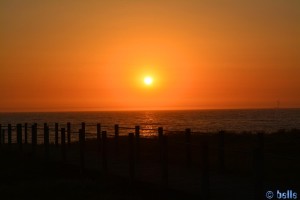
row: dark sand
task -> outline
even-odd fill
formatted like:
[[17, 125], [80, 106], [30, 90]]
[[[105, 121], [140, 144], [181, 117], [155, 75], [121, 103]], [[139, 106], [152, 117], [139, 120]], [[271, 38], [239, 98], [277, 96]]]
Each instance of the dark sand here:
[[[187, 166], [186, 161], [184, 134], [168, 135], [168, 155], [169, 183], [167, 189], [162, 183], [160, 151], [157, 138], [140, 138], [140, 158], [136, 165], [136, 180], [133, 185], [129, 180], [128, 137], [120, 137], [118, 149], [116, 149], [115, 142], [112, 138], [108, 140], [108, 174], [103, 174], [101, 156], [98, 155], [96, 141], [92, 140], [86, 142], [86, 171], [81, 173], [79, 162], [79, 146], [75, 143], [67, 148], [67, 162], [62, 162], [60, 149], [51, 144], [49, 161], [44, 159], [44, 150], [42, 145], [38, 147], [38, 155], [34, 158], [32, 154], [30, 145], [23, 145], [23, 150], [19, 151], [18, 146], [14, 144], [10, 148], [7, 144], [1, 146], [0, 155], [0, 191], [1, 199], [106, 199], [201, 199], [201, 179], [202, 165], [201, 161], [202, 149], [202, 141], [207, 140], [209, 147], [209, 167], [211, 199], [254, 199], [255, 174], [253, 164], [253, 151], [257, 144], [257, 136], [250, 134], [227, 134], [225, 136], [225, 171], [221, 172], [218, 167], [218, 136], [214, 134], [204, 136], [198, 135], [192, 135], [191, 150], [192, 161], [191, 166]], [[300, 134], [299, 130], [280, 132], [264, 136], [264, 191], [273, 190], [285, 190], [290, 189], [300, 194]]]

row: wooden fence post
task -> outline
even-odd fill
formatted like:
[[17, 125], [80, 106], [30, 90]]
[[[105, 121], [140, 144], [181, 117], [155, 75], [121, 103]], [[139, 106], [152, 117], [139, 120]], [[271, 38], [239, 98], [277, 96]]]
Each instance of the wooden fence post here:
[[22, 150], [22, 125], [21, 124], [17, 124], [17, 143], [19, 147], [19, 150]]
[[119, 154], [119, 125], [117, 124], [116, 123], [114, 127], [115, 131], [115, 152], [118, 157]]
[[24, 143], [27, 144], [28, 144], [28, 125], [26, 122], [24, 125]]
[[140, 161], [140, 126], [135, 126], [135, 135], [136, 141], [135, 150], [136, 162], [139, 163]]
[[210, 189], [209, 172], [209, 152], [208, 145], [206, 139], [202, 143], [202, 168], [201, 187], [202, 199], [207, 200], [211, 199], [210, 198]]
[[162, 138], [162, 179], [163, 187], [167, 188], [168, 186], [168, 150], [167, 139], [167, 135], [163, 135]]
[[1, 139], [3, 139], [2, 136], [3, 132], [2, 134], [2, 125], [0, 123], [0, 144], [5, 143], [1, 141], [3, 140]]
[[101, 124], [99, 123], [97, 123], [97, 129], [96, 127], [97, 131], [97, 140], [98, 146], [101, 142]]
[[158, 136], [160, 141], [162, 141], [163, 131], [163, 127], [159, 127], [158, 130]]
[[188, 167], [192, 166], [191, 165], [191, 129], [189, 128], [185, 130], [185, 140], [186, 146], [185, 144], [186, 150], [186, 162]]
[[71, 124], [69, 121], [67, 124], [67, 143], [69, 147], [71, 143]]
[[5, 130], [3, 128], [2, 133], [2, 143], [5, 144]]
[[61, 148], [62, 158], [63, 162], [66, 162], [66, 151], [65, 138], [66, 140], [65, 135], [65, 128], [61, 128]]
[[253, 155], [254, 173], [255, 191], [255, 199], [260, 200], [265, 199], [263, 198], [264, 196], [264, 134], [263, 132], [259, 132], [257, 135], [257, 146], [254, 150]]
[[222, 173], [224, 172], [225, 168], [225, 157], [224, 159], [225, 151], [225, 131], [220, 131], [218, 137], [219, 137], [218, 148], [218, 164], [219, 172]]
[[108, 166], [107, 159], [107, 133], [106, 131], [102, 131], [102, 166], [105, 177], [107, 174], [108, 168], [107, 164]]
[[49, 128], [47, 124], [48, 123], [44, 123], [44, 142], [45, 158], [48, 159], [49, 159]]
[[37, 124], [33, 124], [32, 127], [31, 132], [32, 130], [32, 138], [31, 136], [32, 142], [31, 141], [32, 146], [32, 152], [33, 156], [36, 156], [36, 152], [37, 140]]
[[83, 129], [79, 129], [78, 140], [79, 145], [80, 144], [81, 138], [81, 130]]
[[100, 161], [101, 153], [101, 124], [99, 123], [97, 123], [97, 145], [96, 143], [97, 147], [97, 158], [99, 166], [100, 168], [101, 164], [101, 159]]
[[257, 135], [257, 148], [260, 148], [262, 151], [264, 148], [264, 132], [258, 132]]
[[81, 125], [81, 129], [83, 133], [84, 139], [85, 139], [86, 130], [86, 126], [85, 122], [82, 122]]
[[160, 163], [162, 160], [162, 158], [163, 154], [162, 156], [163, 146], [163, 127], [159, 127], [158, 130], [158, 146], [159, 152], [160, 156], [159, 154], [160, 158]]
[[2, 147], [2, 144], [5, 144], [4, 137], [4, 130], [2, 130], [2, 126], [0, 123], [0, 144]]
[[11, 145], [12, 141], [12, 128], [11, 124], [8, 124], [8, 145]]
[[59, 126], [58, 123], [55, 123], [55, 145], [57, 148], [59, 144], [59, 140], [58, 138], [59, 132], [58, 134], [59, 130]]
[[135, 174], [135, 160], [134, 156], [135, 158], [134, 145], [134, 135], [133, 133], [129, 133], [129, 170], [130, 184], [132, 185], [134, 184]]
[[253, 155], [254, 163], [254, 170], [255, 194], [255, 199], [260, 200], [262, 200], [264, 196], [263, 183], [263, 175], [264, 171], [263, 166], [263, 157], [262, 153], [263, 153], [261, 149], [255, 147]]
[[81, 140], [82, 136], [82, 129], [80, 129], [78, 130], [79, 136], [78, 140], [79, 148], [79, 153], [80, 157], [79, 158], [80, 170], [81, 174], [83, 174], [84, 164], [84, 152], [83, 145]]
[[82, 122], [81, 127], [81, 129], [79, 133], [80, 137], [80, 159], [81, 173], [83, 174], [85, 170], [85, 130], [86, 126], [84, 122]]

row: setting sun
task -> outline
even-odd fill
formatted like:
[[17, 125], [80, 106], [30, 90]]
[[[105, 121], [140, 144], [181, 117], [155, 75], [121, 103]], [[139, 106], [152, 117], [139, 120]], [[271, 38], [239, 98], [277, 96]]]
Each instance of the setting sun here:
[[152, 77], [147, 76], [147, 77], [144, 78], [144, 82], [146, 85], [150, 85], [154, 82], [153, 81]]

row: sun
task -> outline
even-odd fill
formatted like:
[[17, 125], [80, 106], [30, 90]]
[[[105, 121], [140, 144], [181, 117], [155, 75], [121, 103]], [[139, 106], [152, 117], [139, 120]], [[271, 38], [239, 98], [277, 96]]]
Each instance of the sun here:
[[153, 78], [149, 76], [148, 76], [144, 78], [144, 83], [147, 85], [151, 85], [153, 82]]

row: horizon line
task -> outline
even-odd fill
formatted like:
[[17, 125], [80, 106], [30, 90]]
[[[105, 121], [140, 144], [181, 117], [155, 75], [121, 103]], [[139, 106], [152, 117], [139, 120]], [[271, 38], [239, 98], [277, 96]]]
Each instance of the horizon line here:
[[77, 112], [135, 112], [154, 111], [196, 111], [215, 110], [271, 110], [290, 109], [300, 109], [300, 107], [247, 107], [241, 107], [239, 108], [180, 108], [160, 109], [104, 109], [86, 110], [82, 109], [82, 110], [42, 110], [35, 110], [29, 111], [31, 110], [15, 111], [0, 111], [0, 113], [58, 113]]

